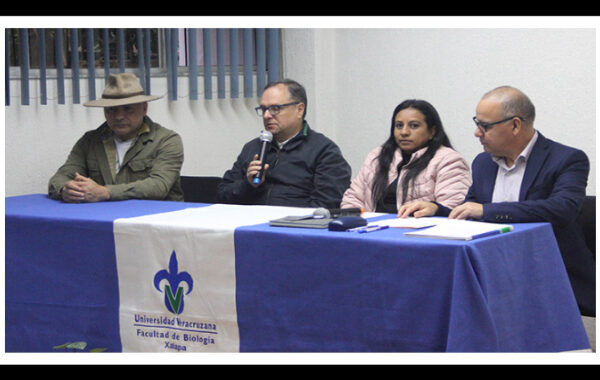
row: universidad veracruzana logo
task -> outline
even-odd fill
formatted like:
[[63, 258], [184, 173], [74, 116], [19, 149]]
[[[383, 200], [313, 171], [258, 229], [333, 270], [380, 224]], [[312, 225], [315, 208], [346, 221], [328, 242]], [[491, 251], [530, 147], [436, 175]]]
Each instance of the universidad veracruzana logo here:
[[175, 314], [182, 314], [184, 307], [184, 286], [180, 286], [183, 284], [187, 284], [188, 289], [186, 295], [192, 291], [193, 285], [193, 281], [191, 275], [186, 272], [178, 272], [178, 264], [175, 251], [173, 251], [170, 258], [168, 270], [164, 269], [157, 272], [154, 277], [154, 287], [161, 292], [163, 291], [160, 286], [163, 280], [167, 280], [164, 286], [164, 301], [167, 310]]

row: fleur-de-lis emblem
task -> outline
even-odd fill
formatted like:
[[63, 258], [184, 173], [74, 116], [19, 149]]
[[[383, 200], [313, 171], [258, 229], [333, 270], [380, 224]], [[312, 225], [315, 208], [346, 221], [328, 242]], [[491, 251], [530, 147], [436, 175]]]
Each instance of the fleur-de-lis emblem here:
[[182, 283], [187, 283], [188, 287], [186, 294], [190, 293], [193, 287], [193, 280], [189, 273], [185, 272], [178, 273], [178, 264], [175, 251], [173, 251], [169, 262], [169, 269], [168, 271], [164, 269], [156, 273], [154, 279], [154, 285], [156, 289], [162, 292], [160, 286], [161, 280], [167, 280], [168, 284], [164, 285], [165, 291], [164, 301], [167, 308], [170, 312], [177, 314], [181, 314], [184, 308], [183, 293], [184, 287], [179, 285]]

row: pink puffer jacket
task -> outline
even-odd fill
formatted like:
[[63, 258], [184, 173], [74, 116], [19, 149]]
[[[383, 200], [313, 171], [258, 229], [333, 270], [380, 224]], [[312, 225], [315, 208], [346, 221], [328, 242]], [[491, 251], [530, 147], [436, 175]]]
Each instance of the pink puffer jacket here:
[[[442, 146], [438, 150], [427, 166], [409, 185], [406, 202], [417, 200], [435, 201], [449, 208], [453, 208], [463, 202], [466, 194], [472, 182], [469, 166], [461, 155], [453, 149]], [[341, 204], [341, 208], [360, 207], [366, 212], [374, 212], [376, 205], [372, 198], [372, 186], [378, 163], [378, 156], [382, 147], [377, 147], [368, 154], [358, 175], [353, 179], [349, 188], [345, 192]], [[402, 160], [401, 150], [397, 148], [390, 168], [388, 179], [388, 184], [394, 181], [398, 174], [397, 167]], [[397, 191], [397, 207], [400, 208], [402, 200], [402, 190], [401, 183], [406, 171], [406, 165], [401, 170]], [[412, 155], [411, 162], [424, 154], [427, 148], [423, 148]]]

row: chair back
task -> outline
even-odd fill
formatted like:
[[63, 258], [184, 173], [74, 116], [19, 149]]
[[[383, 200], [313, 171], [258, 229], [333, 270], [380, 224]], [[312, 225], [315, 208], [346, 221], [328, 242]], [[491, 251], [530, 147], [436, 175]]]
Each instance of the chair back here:
[[217, 188], [222, 179], [221, 177], [203, 176], [181, 176], [181, 185], [183, 190], [185, 202], [210, 203], [218, 203], [218, 195]]
[[578, 217], [578, 222], [582, 227], [585, 238], [586, 244], [595, 257], [596, 253], [596, 196], [586, 196], [583, 204], [582, 209]]

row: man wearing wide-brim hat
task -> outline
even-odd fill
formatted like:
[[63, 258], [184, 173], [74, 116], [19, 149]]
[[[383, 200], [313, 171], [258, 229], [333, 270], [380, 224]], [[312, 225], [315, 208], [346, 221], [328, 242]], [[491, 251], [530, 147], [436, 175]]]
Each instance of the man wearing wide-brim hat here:
[[148, 103], [161, 97], [145, 95], [139, 81], [135, 75], [130, 73], [110, 74], [101, 98], [84, 103], [87, 107], [103, 107], [106, 122], [96, 129], [85, 133], [74, 146], [66, 161], [49, 181], [49, 197], [72, 203], [132, 199], [146, 199], [183, 201], [183, 194], [180, 183], [180, 170], [183, 163], [183, 142], [178, 134], [155, 123], [147, 115]]

